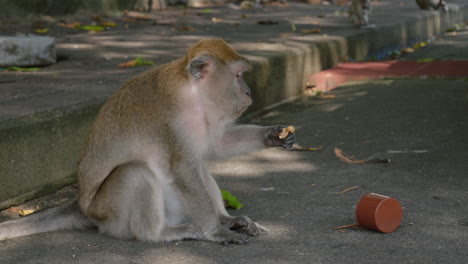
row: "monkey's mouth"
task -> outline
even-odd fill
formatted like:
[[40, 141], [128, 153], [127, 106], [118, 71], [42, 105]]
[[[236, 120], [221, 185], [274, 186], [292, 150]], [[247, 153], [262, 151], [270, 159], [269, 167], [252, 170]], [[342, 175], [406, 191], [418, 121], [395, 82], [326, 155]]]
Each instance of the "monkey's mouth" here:
[[249, 104], [245, 105], [239, 107], [241, 108], [238, 108], [238, 116], [239, 116], [244, 112], [246, 111], [249, 106]]

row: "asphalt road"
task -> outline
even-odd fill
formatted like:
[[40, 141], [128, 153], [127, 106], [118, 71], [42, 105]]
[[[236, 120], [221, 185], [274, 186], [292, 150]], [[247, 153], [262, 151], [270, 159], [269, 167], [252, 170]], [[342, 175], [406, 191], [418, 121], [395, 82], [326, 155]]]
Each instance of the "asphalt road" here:
[[[114, 239], [91, 231], [67, 231], [50, 233], [0, 242], [0, 263], [253, 263], [468, 263], [468, 208], [466, 204], [468, 196], [468, 81], [461, 79], [455, 80], [433, 79], [413, 80], [400, 79], [362, 82], [344, 85], [330, 92], [335, 98], [304, 97], [266, 112], [250, 121], [257, 124], [279, 124], [294, 125], [297, 129], [297, 138], [300, 145], [313, 147], [324, 146], [323, 151], [305, 152], [290, 152], [272, 149], [213, 164], [212, 170], [222, 188], [230, 190], [246, 206], [230, 213], [247, 215], [268, 228], [269, 234], [252, 240], [247, 246], [231, 245], [227, 247], [203, 241], [185, 241], [162, 244], [152, 244]], [[333, 230], [333, 227], [356, 223], [354, 211], [359, 198], [370, 192], [391, 196], [403, 205], [403, 218], [401, 226], [394, 233], [384, 234], [362, 229]], [[347, 164], [338, 159], [332, 150], [336, 147], [357, 158], [379, 157], [391, 159], [390, 164]], [[337, 193], [353, 186], [359, 186], [343, 194]]]
[[[266, 263], [466, 263], [468, 256], [468, 210], [466, 203], [468, 196], [468, 140], [466, 132], [468, 128], [468, 82], [461, 80], [383, 80], [343, 86], [333, 91], [337, 98], [327, 99], [307, 97], [274, 109], [251, 122], [263, 124], [288, 124], [296, 126], [298, 141], [305, 146], [325, 146], [324, 150], [315, 152], [290, 152], [278, 150], [268, 150], [215, 164], [212, 168], [222, 188], [231, 190], [246, 207], [231, 213], [248, 215], [268, 228], [269, 234], [252, 240], [249, 245], [224, 247], [213, 243], [197, 241], [186, 241], [156, 245], [132, 241], [122, 241], [97, 234], [93, 231], [83, 232], [77, 231], [57, 232], [0, 242], [0, 263]], [[382, 194], [398, 199], [404, 208], [402, 225], [393, 233], [385, 234], [364, 230], [344, 229], [342, 233], [332, 227], [355, 223], [354, 209], [361, 196], [369, 192]], [[348, 164], [337, 159], [333, 150], [335, 146], [358, 158], [378, 157], [391, 158], [390, 164]], [[354, 185], [360, 188], [341, 194], [337, 193]]]

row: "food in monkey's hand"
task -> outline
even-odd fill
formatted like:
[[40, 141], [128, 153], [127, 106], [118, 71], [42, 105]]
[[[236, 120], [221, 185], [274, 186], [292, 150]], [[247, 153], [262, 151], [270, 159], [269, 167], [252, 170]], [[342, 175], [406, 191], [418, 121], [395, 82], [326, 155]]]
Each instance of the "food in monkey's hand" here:
[[289, 133], [293, 133], [295, 132], [295, 128], [292, 126], [288, 126], [287, 128], [283, 128], [282, 132], [278, 134], [279, 138], [279, 139], [283, 139], [287, 137]]

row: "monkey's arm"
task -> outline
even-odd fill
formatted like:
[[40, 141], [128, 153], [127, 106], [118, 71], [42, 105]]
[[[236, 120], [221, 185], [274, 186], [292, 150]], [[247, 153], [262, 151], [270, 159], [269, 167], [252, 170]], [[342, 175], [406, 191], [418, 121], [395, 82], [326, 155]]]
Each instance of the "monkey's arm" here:
[[212, 150], [209, 156], [211, 158], [225, 158], [258, 150], [267, 147], [283, 147], [284, 149], [291, 150], [294, 142], [295, 142], [295, 135], [290, 132], [286, 138], [282, 139], [278, 136], [286, 126], [276, 125], [278, 126], [268, 126], [246, 125], [239, 125], [237, 126], [232, 126], [227, 128], [219, 142], [216, 142], [216, 145], [212, 147]]

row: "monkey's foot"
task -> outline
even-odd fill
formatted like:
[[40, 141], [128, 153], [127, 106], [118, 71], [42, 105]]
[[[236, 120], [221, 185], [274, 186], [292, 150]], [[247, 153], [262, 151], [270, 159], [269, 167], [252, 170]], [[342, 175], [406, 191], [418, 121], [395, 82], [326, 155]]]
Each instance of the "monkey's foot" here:
[[256, 237], [260, 235], [266, 234], [267, 232], [265, 228], [249, 219], [247, 216], [240, 216], [238, 217], [226, 217], [221, 219], [221, 224], [231, 230], [240, 231], [245, 231], [247, 235]]
[[225, 246], [226, 246], [231, 243], [234, 244], [240, 245], [244, 245], [249, 243], [249, 239], [246, 235], [238, 234], [224, 228], [207, 238], [211, 241], [217, 242]]

